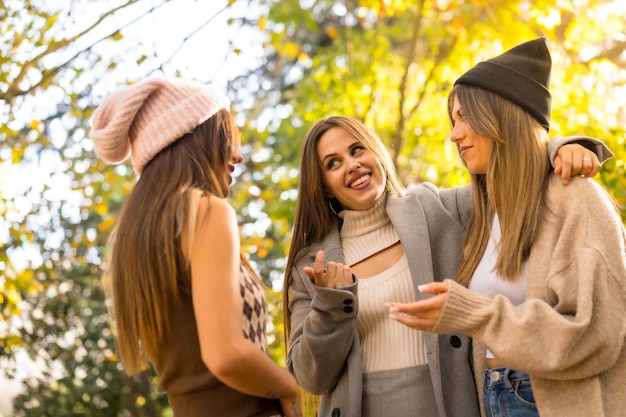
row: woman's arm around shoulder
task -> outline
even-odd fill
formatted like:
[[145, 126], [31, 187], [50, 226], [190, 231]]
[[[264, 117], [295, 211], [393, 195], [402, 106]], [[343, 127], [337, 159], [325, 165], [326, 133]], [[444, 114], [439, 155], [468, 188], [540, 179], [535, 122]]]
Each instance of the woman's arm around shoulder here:
[[409, 187], [407, 195], [415, 194], [418, 198], [423, 206], [426, 214], [431, 215], [445, 214], [453, 218], [465, 228], [473, 211], [471, 185], [457, 186], [450, 188], [439, 188], [431, 183], [425, 182]]
[[191, 261], [192, 295], [203, 361], [214, 375], [227, 385], [241, 392], [255, 396], [280, 399], [286, 416], [299, 416], [298, 391], [294, 377], [285, 369], [279, 366], [257, 346], [243, 336], [243, 307], [240, 292], [240, 248], [238, 228], [235, 211], [226, 201], [212, 195], [199, 200], [195, 234], [192, 244]]
[[586, 136], [570, 136], [562, 137], [556, 136], [549, 141], [548, 146], [548, 151], [550, 162], [554, 169], [554, 173], [561, 176], [561, 181], [563, 185], [567, 185], [572, 177], [579, 175], [584, 175], [589, 177], [593, 177], [600, 171], [602, 163], [613, 156], [612, 152], [601, 140]]

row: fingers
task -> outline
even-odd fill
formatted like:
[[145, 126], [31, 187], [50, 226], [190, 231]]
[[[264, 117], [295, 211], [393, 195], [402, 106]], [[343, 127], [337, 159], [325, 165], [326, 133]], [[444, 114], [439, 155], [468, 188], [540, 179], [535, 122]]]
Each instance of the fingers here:
[[323, 279], [324, 271], [324, 267], [323, 263], [324, 259], [324, 251], [317, 251], [313, 267], [305, 266], [302, 271], [305, 272], [311, 281], [314, 281], [318, 286], [319, 284], [317, 283]]
[[390, 302], [386, 303], [387, 308], [389, 309], [390, 313], [399, 313], [416, 317], [426, 317], [434, 314], [438, 315], [444, 304], [446, 295], [443, 293], [424, 300], [407, 303], [402, 303]]
[[[571, 158], [565, 158], [565, 161], [560, 155], [556, 155], [554, 162], [554, 173], [558, 175], [559, 173], [561, 176], [562, 183], [564, 186], [568, 185], [569, 181], [571, 177]], [[571, 157], [571, 154], [568, 155]]]
[[[598, 174], [601, 168], [601, 164], [596, 154], [588, 150], [588, 154], [583, 160], [583, 168], [589, 168], [589, 170], [583, 174], [586, 177], [592, 177]], [[585, 162], [588, 161], [589, 163]]]
[[315, 261], [313, 267], [304, 267], [303, 270], [314, 283], [319, 286], [331, 288], [336, 288], [350, 285], [353, 281], [351, 269], [347, 266], [343, 264], [330, 261], [324, 266], [324, 252], [319, 250], [316, 254]]
[[600, 171], [601, 165], [598, 158], [596, 154], [588, 150], [581, 156], [580, 166], [581, 167], [578, 175], [585, 177], [592, 177], [596, 175]]
[[337, 264], [333, 262], [328, 262], [322, 276], [326, 279], [337, 276]]
[[577, 175], [580, 171], [582, 160], [582, 150], [585, 149], [581, 145], [575, 144], [569, 144], [561, 147], [559, 150], [554, 162], [554, 170], [555, 174], [561, 174], [562, 185], [566, 186], [569, 182], [572, 176]]
[[568, 144], [559, 148], [558, 154], [555, 158], [554, 163], [554, 172], [561, 175], [563, 185], [567, 185], [572, 177], [577, 175], [585, 177], [593, 177], [600, 171], [601, 165], [597, 155], [592, 151], [578, 144]]
[[320, 250], [316, 254], [313, 268], [316, 276], [318, 276], [318, 277], [322, 275], [324, 270], [324, 252]]
[[581, 177], [585, 177], [587, 174], [591, 172], [592, 168], [592, 163], [590, 159], [586, 158], [582, 158], [580, 165], [581, 165], [580, 171], [578, 173]]
[[341, 265], [343, 266], [342, 270], [343, 274], [342, 281], [342, 286], [347, 286], [353, 283], [353, 275], [350, 268], [346, 265]]
[[306, 266], [303, 268], [303, 272], [308, 276], [311, 281], [314, 281], [315, 277], [313, 268]]
[[437, 294], [427, 299], [410, 303], [401, 303], [389, 302], [385, 304], [389, 310], [390, 318], [412, 328], [425, 331], [432, 331], [439, 320], [447, 295], [448, 284], [445, 282], [436, 282], [420, 286], [419, 289], [421, 293]]
[[428, 284], [420, 285], [418, 288], [419, 291], [424, 294], [437, 294], [445, 292], [447, 292], [448, 288], [448, 283], [444, 281], [445, 282], [433, 282]]
[[434, 328], [434, 324], [432, 320], [428, 319], [423, 319], [416, 317], [410, 316], [403, 314], [392, 313], [390, 316], [391, 319], [411, 328], [418, 330], [425, 331], [430, 331]]
[[561, 157], [557, 155], [554, 160], [553, 167], [554, 165], [554, 173], [556, 174], [560, 174], [562, 169], [562, 164]]
[[555, 173], [561, 173], [562, 180], [565, 186], [571, 177], [576, 175], [588, 177], [594, 176], [599, 172], [601, 165], [597, 155], [592, 151], [577, 144], [570, 144], [564, 146], [559, 149], [558, 155], [555, 159]]
[[329, 261], [326, 265], [326, 269], [323, 275], [323, 286], [332, 288], [336, 288], [348, 286], [353, 283], [352, 274], [350, 267], [340, 263], [331, 262]]
[[441, 311], [445, 302], [445, 292], [429, 299], [406, 304], [394, 303], [387, 303], [390, 315], [390, 319], [397, 321], [414, 329], [426, 331], [432, 331], [441, 316]]

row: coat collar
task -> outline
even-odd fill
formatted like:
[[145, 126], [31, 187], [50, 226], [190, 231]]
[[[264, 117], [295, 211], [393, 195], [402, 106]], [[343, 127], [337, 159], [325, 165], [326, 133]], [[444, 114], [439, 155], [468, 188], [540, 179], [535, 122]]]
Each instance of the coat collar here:
[[[426, 225], [426, 217], [422, 206], [415, 194], [410, 194], [399, 196], [388, 194], [386, 204], [386, 211], [399, 236], [407, 258], [417, 294], [420, 294], [417, 290], [418, 286], [432, 281], [433, 273], [429, 234]], [[342, 251], [338, 224], [336, 220], [331, 226], [330, 231], [318, 244], [312, 246], [306, 257], [297, 263], [313, 264], [317, 250], [323, 250], [325, 254], [325, 260], [341, 263], [345, 262]]]
[[389, 194], [387, 201], [386, 210], [392, 222], [398, 233], [408, 260], [410, 269], [416, 288], [416, 296], [420, 296], [416, 286], [418, 286], [432, 281], [433, 274], [432, 257], [429, 234], [427, 226], [427, 222], [423, 207], [420, 202], [416, 194], [409, 194], [399, 197]]

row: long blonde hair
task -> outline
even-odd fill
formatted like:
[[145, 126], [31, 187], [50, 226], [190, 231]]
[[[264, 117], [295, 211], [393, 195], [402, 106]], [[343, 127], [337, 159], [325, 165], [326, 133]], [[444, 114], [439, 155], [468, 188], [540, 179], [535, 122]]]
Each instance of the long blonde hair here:
[[544, 206], [544, 194], [551, 171], [547, 151], [548, 134], [546, 130], [527, 112], [512, 102], [486, 90], [468, 85], [457, 85], [450, 94], [448, 100], [448, 113], [451, 121], [454, 96], [458, 99], [463, 109], [466, 120], [475, 133], [493, 140], [493, 145], [487, 174], [471, 174], [474, 206], [474, 212], [470, 220], [464, 244], [463, 260], [455, 279], [465, 285], [469, 283], [475, 270], [483, 255], [489, 239], [493, 220], [497, 212], [502, 232], [497, 249], [496, 272], [505, 279], [512, 280], [520, 273], [523, 263], [528, 257], [536, 235], [541, 213]]
[[226, 109], [221, 111], [158, 153], [144, 168], [141, 176], [123, 205], [107, 248], [104, 284], [111, 303], [110, 309], [120, 357], [125, 373], [135, 375], [146, 367], [150, 358], [156, 358], [160, 341], [168, 327], [168, 314], [173, 303], [183, 294], [188, 294], [191, 290], [189, 261], [184, 256], [182, 237], [195, 223], [194, 201], [201, 195], [212, 194], [223, 199], [228, 193], [225, 170], [234, 149], [239, 146], [239, 132], [232, 116]]

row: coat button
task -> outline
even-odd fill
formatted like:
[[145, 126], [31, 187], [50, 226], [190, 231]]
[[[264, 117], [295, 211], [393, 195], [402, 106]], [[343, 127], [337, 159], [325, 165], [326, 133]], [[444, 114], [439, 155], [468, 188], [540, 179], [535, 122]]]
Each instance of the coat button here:
[[343, 299], [343, 304], [346, 305], [351, 305], [353, 304], [353, 300], [351, 299], [345, 299], [344, 301]]
[[458, 336], [454, 335], [450, 337], [449, 341], [451, 346], [455, 348], [459, 348], [462, 346], [462, 342], [460, 338]]
[[334, 408], [332, 412], [332, 417], [340, 417], [341, 413], [339, 408]]
[[347, 313], [352, 313], [353, 311], [353, 307], [349, 306], [345, 306], [343, 309], [344, 312]]

